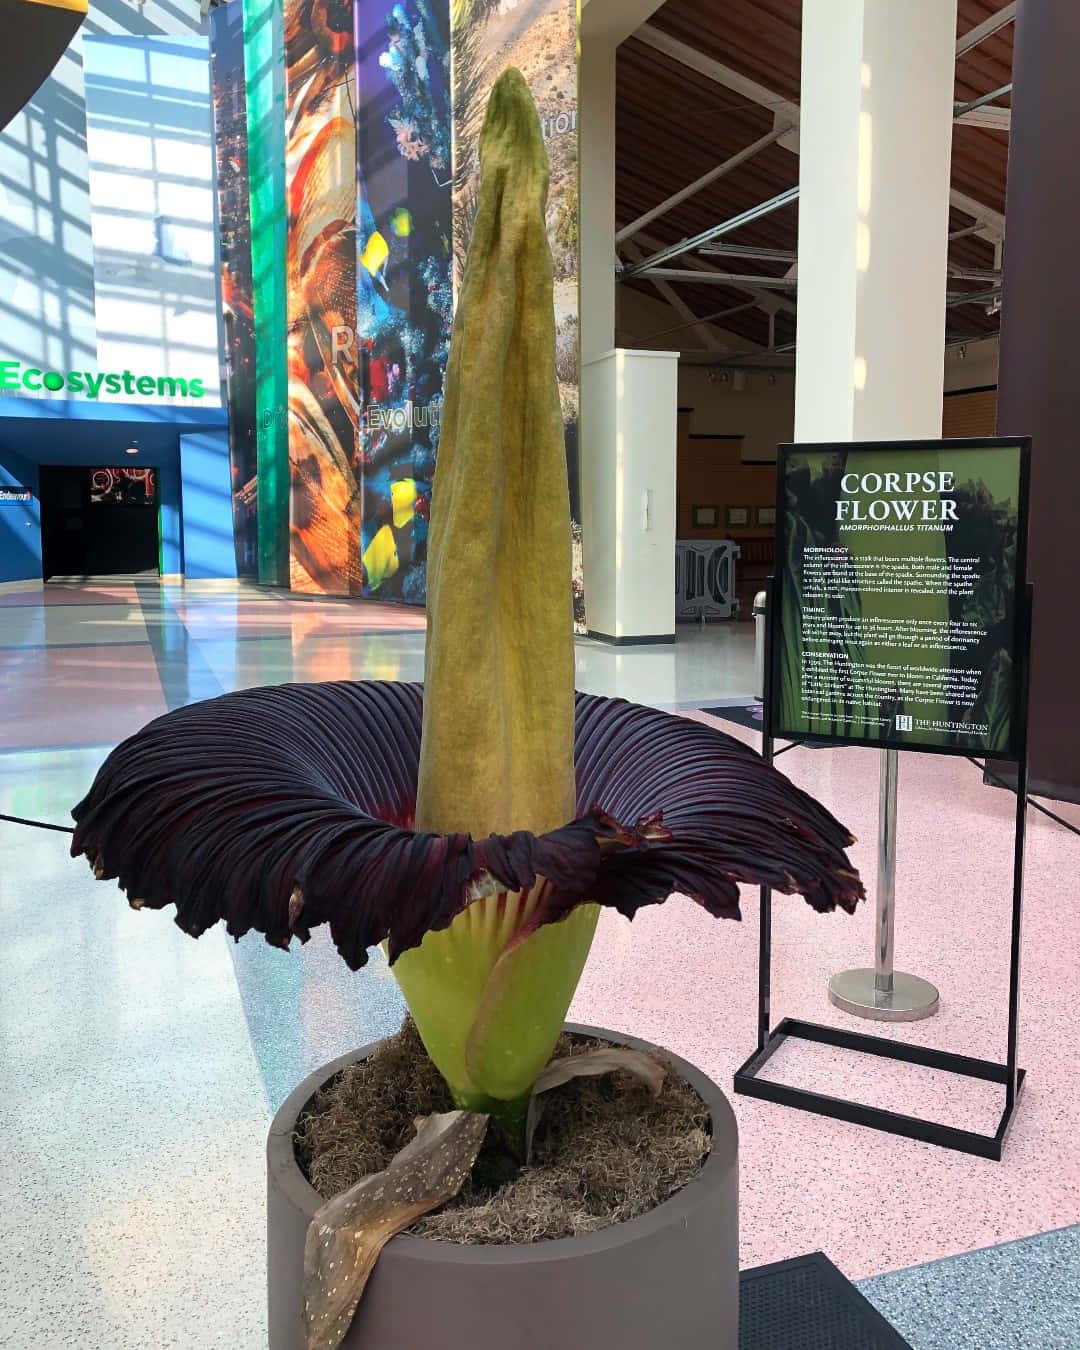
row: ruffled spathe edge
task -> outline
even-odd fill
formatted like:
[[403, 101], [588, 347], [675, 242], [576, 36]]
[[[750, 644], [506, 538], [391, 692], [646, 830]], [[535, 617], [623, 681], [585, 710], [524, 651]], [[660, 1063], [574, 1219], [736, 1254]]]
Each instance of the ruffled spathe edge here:
[[386, 940], [391, 961], [485, 895], [524, 890], [546, 878], [545, 897], [515, 941], [589, 900], [627, 915], [677, 892], [687, 894], [715, 916], [739, 918], [739, 883], [763, 883], [786, 893], [801, 891], [816, 910], [853, 909], [864, 891], [843, 851], [852, 838], [827, 811], [744, 745], [709, 726], [621, 701], [577, 694], [575, 748], [579, 818], [540, 837], [524, 831], [478, 840], [460, 834], [441, 836], [412, 830], [424, 694], [418, 684], [340, 682], [252, 689], [181, 708], [151, 723], [109, 754], [86, 798], [76, 808], [72, 855], [86, 854], [100, 879], [116, 879], [135, 908], [176, 906], [176, 924], [196, 937], [221, 919], [236, 939], [253, 928], [279, 947], [327, 922], [339, 953], [354, 970], [366, 964], [368, 949]]

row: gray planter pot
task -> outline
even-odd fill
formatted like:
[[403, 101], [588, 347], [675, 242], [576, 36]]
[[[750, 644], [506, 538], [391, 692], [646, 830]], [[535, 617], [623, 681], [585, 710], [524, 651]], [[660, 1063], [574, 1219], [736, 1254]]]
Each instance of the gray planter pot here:
[[[668, 1056], [711, 1108], [713, 1149], [701, 1173], [685, 1188], [651, 1213], [594, 1234], [522, 1245], [462, 1245], [401, 1234], [390, 1241], [381, 1253], [344, 1346], [377, 1350], [596, 1350], [607, 1345], [624, 1350], [737, 1350], [738, 1310], [737, 1128], [732, 1109], [719, 1087], [688, 1062]], [[339, 1058], [313, 1074], [294, 1091], [274, 1117], [268, 1140], [268, 1277], [270, 1350], [303, 1350], [301, 1277], [307, 1225], [322, 1202], [296, 1164], [293, 1141], [297, 1118], [317, 1091], [337, 1072], [371, 1054], [372, 1046]], [[570, 1025], [572, 1030], [635, 1048], [654, 1050], [648, 1043], [604, 1030]]]

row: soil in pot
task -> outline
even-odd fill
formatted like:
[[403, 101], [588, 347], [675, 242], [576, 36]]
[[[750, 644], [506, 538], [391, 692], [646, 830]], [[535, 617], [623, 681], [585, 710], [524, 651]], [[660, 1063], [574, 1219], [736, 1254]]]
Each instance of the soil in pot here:
[[[443, 1208], [418, 1220], [409, 1233], [459, 1243], [527, 1243], [591, 1233], [649, 1212], [680, 1190], [701, 1170], [710, 1150], [710, 1114], [703, 1100], [669, 1064], [662, 1091], [656, 1100], [643, 1082], [624, 1072], [575, 1079], [542, 1095], [544, 1104], [529, 1165], [519, 1166], [492, 1127], [466, 1187]], [[298, 1121], [296, 1159], [314, 1189], [327, 1200], [385, 1166], [413, 1136], [415, 1117], [454, 1109], [447, 1087], [427, 1056], [410, 1019], [398, 1034], [383, 1043], [370, 1058], [341, 1072], [315, 1097]], [[554, 1057], [578, 1054], [608, 1043], [565, 1033]]]

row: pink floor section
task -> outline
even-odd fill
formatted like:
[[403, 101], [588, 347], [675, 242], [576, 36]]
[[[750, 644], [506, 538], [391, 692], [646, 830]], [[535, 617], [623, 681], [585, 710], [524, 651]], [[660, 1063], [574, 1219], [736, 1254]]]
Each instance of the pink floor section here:
[[94, 584], [77, 587], [58, 585], [46, 585], [20, 590], [0, 591], [0, 608], [48, 605], [138, 604], [138, 594], [133, 583], [119, 582], [114, 584]]
[[149, 645], [115, 645], [35, 648], [4, 651], [2, 665], [5, 688], [5, 714], [0, 730], [0, 751], [38, 747], [110, 746], [132, 734], [144, 724], [167, 710], [152, 650]]
[[[746, 1267], [823, 1248], [849, 1277], [858, 1278], [1080, 1221], [1080, 1019], [1076, 1017], [1080, 838], [1033, 811], [1029, 815], [1020, 1062], [1030, 1075], [1002, 1163], [988, 1161], [730, 1093], [732, 1074], [755, 1048], [757, 893], [745, 890], [742, 924], [713, 920], [685, 898], [643, 911], [632, 924], [606, 914], [571, 1013], [577, 1020], [635, 1032], [698, 1062], [728, 1090], [741, 1125], [742, 1262]], [[897, 896], [897, 966], [934, 981], [941, 993], [941, 1012], [930, 1021], [889, 1028], [843, 1015], [826, 1000], [827, 978], [838, 970], [873, 965], [878, 754], [872, 750], [793, 750], [777, 765], [831, 808], [861, 840], [851, 852], [871, 896], [858, 915], [816, 915], [799, 897], [774, 897], [773, 1024], [788, 1015], [998, 1060], [1005, 1052], [1013, 803], [1009, 793], [983, 786], [980, 773], [963, 759], [914, 754], [901, 756]], [[991, 1134], [1002, 1107], [1003, 1089], [937, 1072], [796, 1041], [787, 1043], [769, 1063], [768, 1077]], [[1058, 812], [1080, 825], [1080, 808], [1063, 806]]]
[[280, 598], [214, 599], [201, 597], [196, 599], [178, 598], [172, 601], [173, 609], [191, 636], [198, 640], [214, 639], [225, 633], [231, 638], [276, 637], [304, 638], [340, 634], [425, 631], [426, 617], [423, 609], [357, 602], [349, 604], [301, 601]]

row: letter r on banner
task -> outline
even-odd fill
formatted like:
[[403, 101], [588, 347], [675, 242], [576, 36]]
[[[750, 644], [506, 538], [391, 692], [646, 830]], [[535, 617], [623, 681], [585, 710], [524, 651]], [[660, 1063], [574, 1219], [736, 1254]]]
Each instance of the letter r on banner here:
[[347, 357], [352, 358], [352, 350], [355, 336], [354, 330], [347, 326], [337, 325], [331, 329], [331, 356], [332, 362], [336, 362], [343, 351]]

